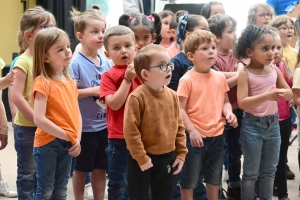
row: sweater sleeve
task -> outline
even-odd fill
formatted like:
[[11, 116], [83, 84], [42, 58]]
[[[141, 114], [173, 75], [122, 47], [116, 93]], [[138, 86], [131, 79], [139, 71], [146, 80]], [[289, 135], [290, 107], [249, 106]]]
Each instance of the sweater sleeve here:
[[141, 138], [141, 134], [138, 128], [140, 124], [141, 119], [140, 116], [142, 105], [141, 107], [140, 103], [136, 97], [132, 95], [129, 95], [125, 106], [124, 117], [124, 128], [123, 128], [125, 140], [126, 140], [127, 147], [132, 157], [138, 162], [139, 166], [140, 166], [146, 163], [150, 158], [150, 157], [146, 155], [146, 152]]
[[183, 121], [183, 120], [179, 106], [178, 98], [179, 97], [175, 96], [177, 107], [178, 125], [178, 129], [176, 137], [175, 143], [177, 158], [183, 161], [185, 161], [186, 153], [187, 155], [188, 150], [186, 146], [186, 140], [185, 127]]

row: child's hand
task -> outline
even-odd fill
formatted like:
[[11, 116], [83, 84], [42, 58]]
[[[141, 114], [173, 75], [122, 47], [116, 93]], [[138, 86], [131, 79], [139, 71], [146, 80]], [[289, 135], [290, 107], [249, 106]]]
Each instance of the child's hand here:
[[5, 87], [11, 86], [14, 85], [16, 70], [12, 70], [10, 73], [6, 74], [6, 76], [2, 79], [4, 79]]
[[136, 74], [134, 67], [134, 65], [132, 64], [128, 64], [128, 65], [125, 72], [124, 77], [128, 79], [133, 80], [135, 78]]
[[289, 104], [290, 108], [294, 106], [294, 104], [293, 97], [289, 102]]
[[201, 134], [195, 129], [190, 132], [189, 133], [190, 140], [192, 147], [204, 147], [204, 144], [202, 138], [206, 138], [207, 137]]
[[177, 165], [178, 166], [176, 171], [173, 172], [173, 175], [175, 175], [179, 173], [182, 169], [184, 162], [182, 160], [178, 159], [176, 159], [172, 166], [174, 169]]
[[272, 86], [265, 92], [268, 93], [268, 100], [273, 101], [277, 101], [282, 98], [285, 93], [285, 89], [278, 89], [274, 87], [276, 86]]
[[150, 158], [146, 163], [140, 166], [141, 170], [143, 171], [147, 170], [152, 167], [153, 167], [152, 161]]
[[69, 154], [74, 157], [76, 157], [80, 154], [81, 150], [81, 146], [79, 141], [77, 140], [76, 144], [73, 145], [69, 150]]
[[4, 149], [7, 145], [8, 141], [8, 135], [4, 134], [0, 134], [0, 150]]
[[234, 128], [236, 128], [238, 125], [236, 116], [231, 112], [229, 112], [228, 114], [227, 112], [226, 119], [227, 123], [231, 124], [229, 125], [232, 126]]
[[92, 87], [90, 88], [91, 92], [91, 96], [99, 97], [100, 95], [100, 86], [95, 86], [97, 87]]

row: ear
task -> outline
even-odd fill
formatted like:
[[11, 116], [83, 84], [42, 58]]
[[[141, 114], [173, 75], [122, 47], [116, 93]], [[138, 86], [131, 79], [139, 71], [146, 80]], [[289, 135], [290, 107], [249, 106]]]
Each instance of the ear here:
[[183, 38], [187, 38], [191, 33], [187, 31], [186, 30], [185, 37]]
[[250, 58], [252, 57], [252, 49], [251, 48], [247, 48], [246, 51], [247, 56]]
[[215, 38], [217, 38], [216, 42], [219, 43], [220, 43], [220, 42], [222, 38], [218, 37]]
[[145, 69], [144, 68], [141, 72], [141, 77], [146, 81], [150, 80], [149, 79], [149, 73], [148, 75], [149, 71]]
[[82, 42], [82, 37], [83, 39], [82, 34], [81, 32], [76, 32], [75, 36], [76, 36], [77, 39], [81, 42]]
[[50, 61], [46, 53], [44, 56], [44, 62], [49, 63], [50, 63]]
[[32, 32], [31, 32], [27, 30], [25, 31], [24, 32], [24, 38], [26, 38], [26, 40], [31, 41], [29, 40], [33, 40]]
[[156, 33], [153, 33], [152, 38], [152, 43], [154, 43], [156, 41], [157, 35]]
[[186, 55], [188, 59], [192, 62], [193, 62], [195, 57], [193, 53], [189, 52], [188, 51]]
[[111, 59], [108, 51], [104, 51], [105, 56], [109, 59]]

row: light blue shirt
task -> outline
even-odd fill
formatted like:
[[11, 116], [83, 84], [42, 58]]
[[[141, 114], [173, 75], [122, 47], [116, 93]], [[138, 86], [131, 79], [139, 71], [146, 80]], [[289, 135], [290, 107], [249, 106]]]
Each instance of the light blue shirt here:
[[[73, 77], [76, 80], [78, 89], [83, 89], [98, 86], [101, 84], [101, 80], [102, 74], [110, 69], [110, 65], [107, 59], [103, 55], [97, 54], [100, 59], [100, 66], [94, 63], [79, 52], [72, 60], [70, 65], [70, 69]], [[106, 110], [105, 105], [103, 109], [95, 101], [100, 99], [97, 97], [89, 96], [89, 97], [79, 99], [78, 101], [82, 117], [82, 132], [95, 132], [103, 130], [107, 127], [106, 120]]]

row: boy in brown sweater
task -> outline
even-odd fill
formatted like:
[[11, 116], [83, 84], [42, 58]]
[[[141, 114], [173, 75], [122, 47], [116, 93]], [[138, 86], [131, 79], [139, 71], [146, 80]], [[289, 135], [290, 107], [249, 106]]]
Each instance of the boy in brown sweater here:
[[173, 174], [178, 174], [181, 170], [187, 153], [186, 142], [185, 129], [179, 107], [178, 100], [176, 93], [165, 86], [169, 84], [174, 66], [173, 63], [169, 62], [170, 58], [166, 50], [161, 46], [151, 44], [141, 49], [136, 55], [134, 59], [134, 65], [136, 73], [143, 82], [143, 84], [130, 94], [126, 103], [124, 117], [124, 135], [130, 154], [128, 161], [128, 191], [131, 200], [136, 200], [147, 199], [149, 185], [151, 185], [153, 199], [162, 199], [167, 200], [172, 198]]

